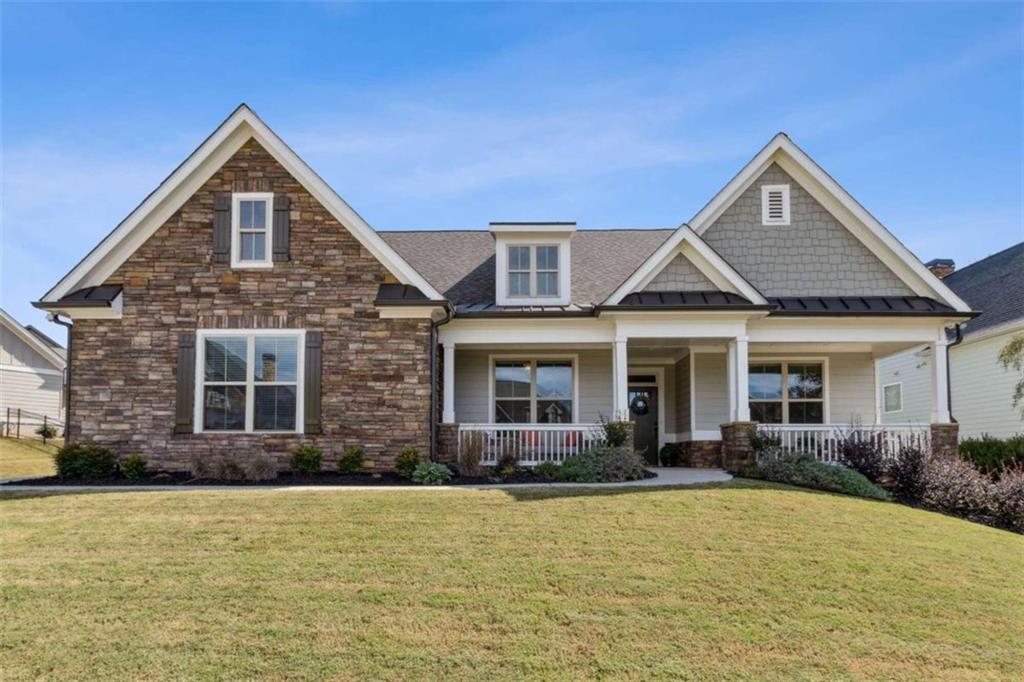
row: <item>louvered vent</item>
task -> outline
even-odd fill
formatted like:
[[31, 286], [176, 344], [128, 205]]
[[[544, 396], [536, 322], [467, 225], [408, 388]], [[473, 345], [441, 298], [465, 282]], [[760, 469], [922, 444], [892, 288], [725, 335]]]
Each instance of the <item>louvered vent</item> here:
[[764, 185], [762, 189], [762, 221], [764, 225], [790, 225], [790, 198], [789, 185]]

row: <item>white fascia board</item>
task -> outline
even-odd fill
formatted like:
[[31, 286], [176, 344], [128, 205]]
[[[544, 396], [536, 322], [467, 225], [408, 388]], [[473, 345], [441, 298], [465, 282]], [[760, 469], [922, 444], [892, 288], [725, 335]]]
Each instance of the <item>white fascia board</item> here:
[[784, 343], [788, 342], [819, 343], [881, 343], [894, 342], [917, 343], [932, 343], [937, 337], [937, 332], [944, 328], [941, 323], [933, 319], [885, 318], [856, 317], [852, 318], [824, 318], [802, 319], [768, 317], [760, 320], [752, 320], [748, 326], [750, 343]]
[[413, 305], [409, 306], [393, 305], [386, 306], [378, 306], [378, 314], [381, 319], [426, 319], [439, 320], [443, 318], [446, 310], [444, 305]]
[[41, 355], [58, 369], [63, 370], [66, 364], [65, 360], [51, 348], [44, 343], [40, 339], [30, 332], [4, 310], [0, 308], [0, 322], [6, 327], [17, 337]]
[[592, 317], [555, 319], [539, 319], [521, 318], [510, 320], [491, 319], [478, 320], [457, 318], [438, 328], [439, 342], [443, 344], [563, 344], [576, 345], [592, 343], [611, 344], [615, 339], [615, 325], [611, 322]]
[[659, 338], [693, 339], [702, 338], [728, 338], [747, 337], [747, 317], [729, 317], [695, 316], [678, 319], [669, 319], [662, 317], [650, 319], [638, 319], [631, 317], [623, 317], [615, 320], [616, 339]]
[[143, 243], [251, 138], [255, 139], [290, 173], [372, 254], [401, 282], [415, 286], [432, 299], [443, 298], [429, 283], [381, 239], [379, 235], [249, 108], [243, 104], [234, 112], [126, 218], [41, 299], [46, 302], [55, 302], [65, 295], [83, 287], [102, 284]]
[[522, 234], [569, 235], [577, 230], [577, 226], [575, 222], [556, 223], [499, 223], [493, 222], [489, 224], [489, 231], [493, 234]]
[[684, 244], [688, 245], [697, 258], [691, 258], [691, 262], [715, 283], [727, 291], [733, 292], [743, 296], [755, 304], [767, 305], [767, 300], [726, 261], [701, 239], [688, 225], [683, 224], [671, 236], [604, 301], [603, 305], [616, 305], [627, 295], [639, 289], [643, 283], [655, 275], [676, 256]]

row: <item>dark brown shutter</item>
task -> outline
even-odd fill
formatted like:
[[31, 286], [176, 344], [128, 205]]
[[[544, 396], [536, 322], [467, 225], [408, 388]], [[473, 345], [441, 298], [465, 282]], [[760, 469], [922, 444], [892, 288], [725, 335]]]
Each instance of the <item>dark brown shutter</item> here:
[[216, 194], [214, 201], [213, 244], [213, 262], [230, 262], [231, 238], [231, 208], [232, 202], [230, 194]]
[[321, 417], [322, 332], [316, 331], [308, 331], [305, 336], [306, 340], [304, 376], [304, 434], [318, 434], [322, 432]]
[[289, 261], [290, 241], [290, 198], [285, 195], [274, 195], [273, 208], [272, 261]]
[[195, 376], [195, 333], [191, 332], [179, 333], [177, 357], [175, 433], [193, 433], [193, 419]]

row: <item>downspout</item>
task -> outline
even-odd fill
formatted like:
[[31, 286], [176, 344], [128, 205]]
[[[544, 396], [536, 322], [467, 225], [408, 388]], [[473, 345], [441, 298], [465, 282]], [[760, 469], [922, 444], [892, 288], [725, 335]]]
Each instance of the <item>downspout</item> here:
[[951, 380], [950, 349], [960, 344], [963, 340], [961, 327], [961, 323], [956, 323], [955, 328], [956, 340], [947, 345], [946, 360], [947, 382], [947, 403], [949, 410], [951, 423], [958, 423], [953, 415], [952, 408], [952, 391]]
[[69, 441], [71, 433], [70, 426], [70, 419], [72, 376], [72, 363], [73, 339], [72, 330], [73, 324], [69, 321], [62, 321], [60, 318], [60, 313], [52, 312], [48, 314], [49, 321], [53, 322], [67, 328], [67, 360], [65, 366], [64, 389], [64, 427], [63, 436], [65, 443]]
[[438, 379], [436, 370], [437, 366], [438, 334], [437, 329], [451, 320], [452, 316], [450, 307], [446, 304], [444, 318], [435, 322], [431, 320], [430, 357], [430, 366], [431, 386], [429, 424], [429, 456], [431, 461], [436, 461], [437, 451], [437, 426], [438, 418], [437, 413]]

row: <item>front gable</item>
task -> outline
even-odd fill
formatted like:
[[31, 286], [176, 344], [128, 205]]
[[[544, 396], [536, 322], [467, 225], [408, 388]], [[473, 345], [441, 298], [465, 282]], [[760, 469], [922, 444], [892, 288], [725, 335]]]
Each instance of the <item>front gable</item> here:
[[687, 256], [680, 252], [654, 276], [649, 283], [642, 287], [642, 291], [716, 291], [720, 290]]

